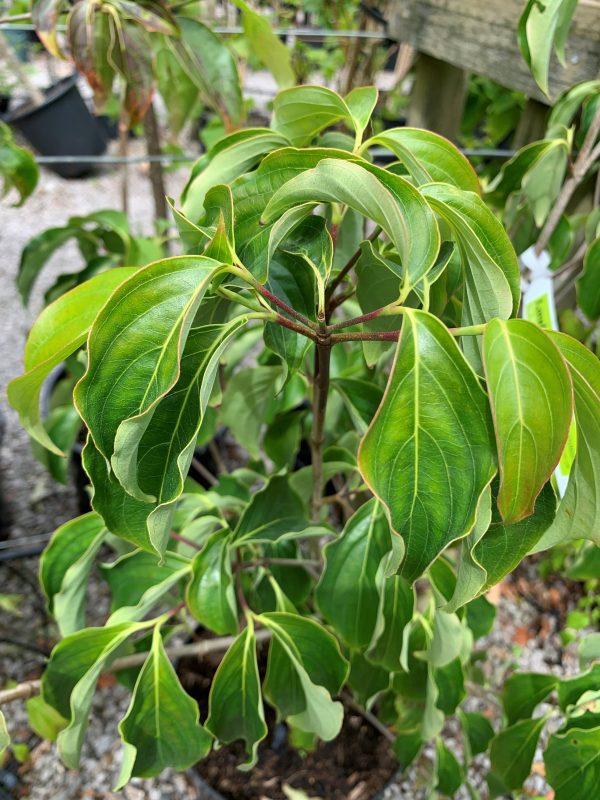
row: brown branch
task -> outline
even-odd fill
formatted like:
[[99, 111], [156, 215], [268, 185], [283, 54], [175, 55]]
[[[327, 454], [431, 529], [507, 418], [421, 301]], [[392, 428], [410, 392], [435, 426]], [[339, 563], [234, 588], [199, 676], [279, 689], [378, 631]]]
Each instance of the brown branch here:
[[[206, 640], [166, 648], [167, 657], [174, 658], [189, 656], [201, 657], [213, 652], [226, 651], [235, 639], [234, 635]], [[0, 691], [0, 706], [13, 701], [27, 699], [40, 693], [41, 683], [40, 679], [23, 683], [13, 688]], [[142, 665], [148, 656], [149, 652], [135, 653], [115, 660], [104, 673], [112, 673], [122, 670]], [[260, 642], [268, 640], [272, 634], [269, 630], [263, 629], [255, 631], [256, 640]]]
[[266, 300], [282, 310], [288, 315], [300, 322], [305, 326], [311, 329], [317, 329], [317, 324], [291, 307], [267, 289], [261, 284], [257, 282], [252, 285]]
[[349, 693], [344, 692], [344, 700], [347, 705], [363, 717], [368, 722], [383, 736], [391, 743], [395, 742], [396, 736], [371, 712], [364, 708], [354, 700]]
[[323, 476], [323, 452], [326, 410], [329, 390], [331, 346], [331, 337], [320, 337], [316, 344], [315, 353], [315, 372], [313, 386], [313, 424], [311, 436], [312, 475], [313, 481], [311, 505], [312, 520], [317, 523], [320, 518]]
[[171, 538], [184, 544], [190, 547], [195, 550], [201, 550], [202, 546], [188, 538], [179, 534], [172, 530], [170, 533]]
[[331, 334], [331, 341], [332, 345], [340, 342], [353, 341], [397, 341], [400, 331], [390, 331], [386, 332], [367, 332], [345, 333]]
[[282, 326], [299, 333], [316, 342], [316, 333], [312, 330], [297, 324], [278, 314], [276, 316], [274, 321]]
[[578, 187], [585, 177], [586, 173], [600, 155], [600, 144], [594, 148], [597, 138], [600, 133], [600, 108], [598, 108], [591, 123], [582, 146], [574, 163], [571, 176], [564, 183], [553, 209], [548, 217], [535, 246], [535, 253], [539, 256], [546, 247], [573, 195]]
[[384, 306], [362, 315], [350, 319], [344, 320], [327, 327], [330, 331], [334, 331], [360, 324], [375, 319], [383, 314], [388, 307], [389, 306]]

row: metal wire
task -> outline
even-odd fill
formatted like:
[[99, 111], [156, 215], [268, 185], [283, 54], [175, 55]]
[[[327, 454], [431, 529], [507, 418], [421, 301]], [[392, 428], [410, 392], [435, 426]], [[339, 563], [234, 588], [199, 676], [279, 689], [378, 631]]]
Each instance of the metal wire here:
[[[384, 40], [388, 38], [385, 33], [379, 33], [375, 31], [347, 30], [335, 30], [319, 28], [297, 28], [280, 27], [272, 29], [276, 35], [287, 36], [292, 36], [303, 39], [317, 39], [334, 38]], [[243, 33], [243, 28], [239, 26], [215, 26], [211, 29], [216, 33], [226, 35], [235, 35]], [[35, 31], [34, 25], [24, 24], [0, 23], [0, 30], [29, 31]], [[67, 26], [59, 25], [55, 28], [60, 31], [65, 31]]]

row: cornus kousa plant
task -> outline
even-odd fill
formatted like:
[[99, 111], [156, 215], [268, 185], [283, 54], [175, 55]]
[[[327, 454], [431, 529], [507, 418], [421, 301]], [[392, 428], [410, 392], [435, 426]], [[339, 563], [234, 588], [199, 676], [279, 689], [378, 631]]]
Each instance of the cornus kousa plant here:
[[[481, 199], [477, 175], [453, 144], [428, 131], [400, 127], [369, 138], [365, 133], [378, 96], [373, 88], [355, 89], [344, 98], [323, 87], [302, 86], [277, 95], [271, 129], [238, 130], [198, 161], [175, 215], [185, 253], [138, 268], [112, 268], [73, 288], [45, 309], [31, 330], [25, 353], [25, 374], [12, 382], [8, 394], [29, 433], [50, 450], [57, 450], [39, 420], [39, 387], [54, 366], [80, 349], [88, 367], [74, 390], [75, 406], [88, 432], [83, 456], [95, 510], [59, 528], [42, 557], [41, 582], [62, 634], [42, 678], [42, 698], [65, 719], [57, 743], [65, 764], [76, 768], [96, 685], [102, 671], [113, 670], [132, 690], [130, 706], [118, 729], [124, 745], [120, 787], [133, 776], [153, 776], [167, 766], [185, 769], [220, 745], [242, 740], [247, 754], [241, 768], [253, 767], [266, 734], [265, 703], [304, 745], [337, 737], [347, 705], [361, 708], [389, 738], [401, 766], [407, 767], [428, 741], [435, 742], [431, 786], [450, 796], [467, 780], [471, 757], [489, 749], [491, 795], [509, 794], [527, 779], [541, 731], [550, 719], [546, 772], [558, 798], [591, 798], [597, 777], [600, 717], [594, 701], [582, 706], [579, 698], [600, 687], [597, 666], [572, 679], [515, 673], [492, 725], [485, 715], [461, 709], [467, 688], [486, 693], [473, 642], [490, 631], [495, 611], [484, 594], [545, 540], [600, 539], [600, 369], [596, 357], [576, 340], [517, 318], [521, 296], [517, 258], [503, 227]], [[171, 638], [184, 624], [205, 633], [202, 645], [224, 653], [212, 682], [208, 715], [203, 720], [173, 671]], [[187, 476], [197, 445], [219, 436], [235, 459], [204, 488]], [[86, 579], [98, 557], [112, 593], [112, 612], [103, 627], [86, 627]], [[574, 424], [577, 451], [565, 495], [558, 500], [552, 476]], [[463, 731], [462, 758], [445, 740], [445, 720], [456, 715]], [[396, 159], [386, 169], [373, 162], [372, 150], [384, 148]], [[547, 715], [533, 714], [538, 704], [549, 699]]]

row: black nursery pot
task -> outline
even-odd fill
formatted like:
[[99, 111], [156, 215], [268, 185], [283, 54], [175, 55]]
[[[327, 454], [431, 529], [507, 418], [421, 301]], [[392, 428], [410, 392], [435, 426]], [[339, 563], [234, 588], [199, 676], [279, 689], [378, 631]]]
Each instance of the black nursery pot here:
[[[17, 128], [35, 149], [39, 153], [44, 156], [55, 156], [100, 155], [106, 150], [107, 137], [95, 117], [91, 114], [79, 92], [77, 85], [77, 76], [75, 74], [58, 82], [45, 91], [46, 99], [42, 105], [36, 106], [28, 105], [15, 110], [7, 120]], [[74, 178], [81, 177], [89, 173], [92, 165], [84, 162], [49, 164], [54, 172], [65, 178]]]

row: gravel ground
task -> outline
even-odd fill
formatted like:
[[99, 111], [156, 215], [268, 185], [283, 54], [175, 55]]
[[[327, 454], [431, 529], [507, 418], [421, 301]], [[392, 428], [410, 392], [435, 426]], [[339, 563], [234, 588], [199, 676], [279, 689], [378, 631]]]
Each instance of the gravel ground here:
[[[21, 372], [23, 347], [28, 328], [40, 308], [43, 291], [59, 273], [72, 270], [79, 261], [75, 247], [65, 247], [51, 261], [33, 295], [29, 309], [23, 309], [14, 284], [21, 250], [30, 237], [50, 226], [64, 224], [69, 215], [119, 205], [119, 178], [116, 170], [108, 170], [83, 180], [67, 181], [43, 170], [39, 187], [23, 209], [12, 209], [7, 201], [0, 202], [0, 278], [3, 284], [0, 299], [0, 382], [5, 430], [0, 451], [0, 472], [3, 502], [1, 527], [13, 538], [45, 533], [78, 513], [74, 490], [56, 485], [31, 456], [29, 441], [5, 400], [6, 382]], [[155, 780], [135, 781], [121, 793], [112, 792], [120, 761], [116, 727], [128, 704], [128, 693], [119, 685], [98, 691], [80, 770], [67, 772], [59, 762], [54, 745], [39, 741], [29, 732], [24, 706], [15, 702], [4, 709], [15, 739], [32, 743], [32, 760], [20, 770], [23, 792], [33, 800], [78, 800], [82, 798], [125, 798], [129, 800], [164, 800], [171, 798], [209, 800], [184, 777], [167, 772]], [[541, 614], [535, 604], [508, 592], [499, 596], [497, 625], [493, 633], [478, 647], [487, 651], [489, 678], [499, 686], [508, 667], [568, 674], [577, 668], [573, 651], [563, 651], [557, 634], [555, 617]], [[31, 558], [0, 565], [0, 592], [20, 594], [19, 618], [0, 613], [0, 683], [37, 676], [54, 631], [44, 612], [43, 600], [37, 587], [37, 558]], [[151, 232], [152, 198], [144, 168], [132, 167], [130, 176], [131, 220], [135, 232]], [[417, 800], [426, 758], [395, 786], [385, 791], [385, 800]], [[92, 580], [90, 604], [100, 620], [107, 599], [101, 582]], [[186, 178], [185, 169], [167, 175], [168, 192], [176, 198]], [[530, 788], [541, 794], [547, 789], [541, 776], [533, 777]], [[474, 709], [491, 710], [487, 699], [473, 699]], [[27, 649], [8, 643], [8, 638], [27, 643]], [[472, 776], [476, 784], [481, 786], [480, 768]], [[133, 153], [142, 151], [139, 141], [132, 146]], [[539, 630], [539, 634], [532, 639], [527, 631]]]

